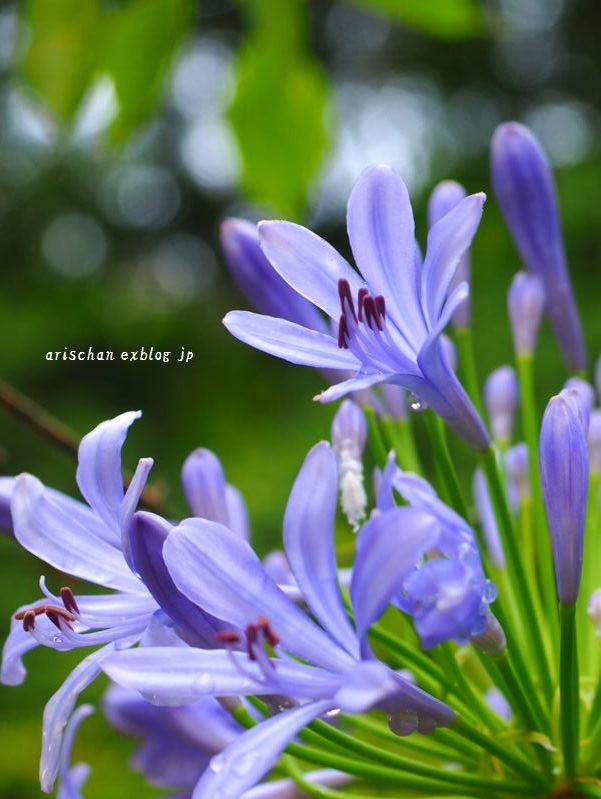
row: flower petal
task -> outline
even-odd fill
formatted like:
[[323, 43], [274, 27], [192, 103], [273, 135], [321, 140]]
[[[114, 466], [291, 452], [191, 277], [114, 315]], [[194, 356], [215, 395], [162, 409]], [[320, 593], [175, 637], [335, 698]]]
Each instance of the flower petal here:
[[416, 251], [413, 214], [406, 186], [398, 174], [388, 166], [379, 165], [367, 168], [360, 176], [350, 196], [347, 213], [348, 234], [355, 259], [360, 270], [367, 282], [371, 293], [383, 295], [387, 304], [393, 308], [391, 315], [407, 340], [415, 349], [426, 334], [426, 326], [418, 301], [419, 274], [416, 269]]
[[218, 696], [272, 695], [276, 693], [314, 699], [332, 697], [340, 687], [340, 677], [324, 670], [285, 659], [271, 660], [272, 676], [267, 675], [256, 662], [250, 661], [246, 653], [221, 650], [208, 650], [184, 647], [140, 647], [112, 654], [103, 661], [102, 668], [114, 682], [126, 688], [135, 689], [156, 705], [185, 705], [194, 703], [206, 696]]
[[4, 532], [10, 536], [14, 535], [13, 531], [12, 518], [10, 510], [10, 500], [15, 481], [13, 477], [0, 477], [0, 532]]
[[11, 507], [16, 538], [26, 549], [56, 568], [74, 576], [108, 587], [139, 594], [146, 593], [145, 587], [130, 571], [120, 550], [97, 538], [82, 523], [82, 519], [69, 513], [68, 506], [57, 502], [52, 493], [47, 491], [39, 480], [25, 473], [18, 478], [12, 496]]
[[182, 482], [187, 502], [194, 516], [207, 519], [228, 526], [229, 518], [225, 494], [226, 484], [222, 466], [218, 458], [209, 449], [199, 448], [191, 453], [184, 463], [182, 470]]
[[[244, 793], [242, 799], [303, 799], [307, 794], [290, 778], [265, 782]], [[353, 777], [345, 773], [332, 769], [321, 769], [303, 773], [303, 779], [308, 782], [320, 787], [340, 787], [353, 781]]]
[[247, 507], [245, 501], [241, 492], [232, 485], [228, 484], [225, 491], [229, 522], [228, 526], [230, 530], [236, 533], [246, 540], [250, 540], [250, 526]]
[[359, 375], [332, 386], [318, 394], [314, 399], [322, 403], [326, 403], [334, 401], [352, 392], [360, 391], [378, 383], [385, 381], [389, 376], [379, 372], [359, 376]]
[[232, 311], [225, 316], [223, 322], [225, 326], [232, 335], [247, 344], [267, 353], [283, 359], [295, 364], [334, 369], [349, 369], [356, 371], [361, 364], [349, 350], [340, 348], [333, 336], [308, 329], [286, 320], [242, 311]]
[[338, 490], [338, 472], [336, 458], [329, 444], [321, 442], [309, 452], [296, 479], [289, 498], [284, 519], [284, 541], [289, 564], [300, 589], [311, 611], [333, 638], [353, 656], [358, 657], [357, 639], [348, 619], [339, 589], [334, 544], [334, 530]]
[[467, 196], [431, 227], [428, 236], [426, 256], [422, 273], [422, 302], [427, 311], [430, 325], [436, 324], [447, 295], [449, 288], [462, 257], [469, 247], [479, 225], [486, 196], [482, 193]]
[[73, 711], [80, 693], [93, 682], [101, 672], [100, 663], [114, 648], [113, 644], [109, 644], [93, 653], [80, 662], [67, 678], [56, 693], [51, 698], [46, 705], [43, 716], [42, 749], [40, 764], [40, 782], [42, 790], [47, 793], [51, 791], [59, 770], [63, 736], [69, 718]]
[[215, 648], [217, 631], [225, 626], [202, 610], [179, 591], [175, 585], [164, 562], [162, 553], [163, 545], [169, 534], [171, 526], [160, 517], [154, 514], [142, 511], [135, 514], [125, 533], [131, 553], [133, 567], [159, 605], [174, 622], [178, 635], [191, 645], [211, 648]]
[[350, 667], [353, 659], [335, 644], [322, 630], [279, 589], [267, 574], [260, 561], [248, 543], [221, 525], [206, 520], [187, 519], [170, 533], [164, 545], [163, 553], [167, 567], [177, 587], [192, 601], [211, 615], [229, 622], [241, 629], [256, 622], [260, 615], [268, 618], [274, 631], [280, 638], [285, 649], [313, 663], [335, 671]]
[[60, 769], [60, 779], [56, 799], [83, 799], [81, 790], [90, 772], [89, 765], [81, 763], [71, 767], [70, 760], [75, 736], [79, 726], [83, 720], [93, 714], [94, 708], [90, 705], [81, 705], [73, 714], [68, 722], [62, 747]]
[[109, 526], [118, 529], [120, 508], [124, 495], [121, 457], [121, 453], [129, 428], [133, 422], [141, 417], [141, 411], [124, 413], [99, 425], [82, 439], [79, 449], [79, 463], [76, 475], [77, 482], [81, 492], [88, 503]]
[[321, 701], [307, 704], [279, 714], [262, 722], [242, 735], [219, 755], [215, 756], [199, 781], [192, 795], [192, 799], [214, 799], [218, 796], [231, 797], [238, 797], [251, 788], [273, 767], [288, 744], [303, 727], [332, 708], [331, 701]]
[[355, 614], [355, 621], [364, 652], [368, 652], [367, 633], [372, 623], [382, 615], [394, 594], [399, 592], [403, 581], [415, 567], [423, 554], [431, 547], [438, 537], [436, 520], [431, 514], [408, 507], [399, 507], [379, 514], [366, 523], [360, 532], [357, 541], [357, 551], [350, 589], [351, 599]]
[[258, 224], [259, 240], [263, 251], [273, 266], [286, 282], [300, 294], [315, 304], [336, 321], [340, 317], [341, 309], [337, 283], [342, 279], [348, 281], [352, 293], [355, 297], [364, 284], [359, 275], [333, 247], [311, 231], [297, 224], [281, 221], [265, 221]]

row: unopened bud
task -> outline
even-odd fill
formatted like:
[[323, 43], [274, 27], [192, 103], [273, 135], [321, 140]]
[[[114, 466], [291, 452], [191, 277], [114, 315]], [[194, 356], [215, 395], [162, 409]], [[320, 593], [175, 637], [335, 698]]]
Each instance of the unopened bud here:
[[341, 405], [333, 421], [331, 432], [334, 449], [337, 457], [339, 472], [339, 485], [342, 509], [351, 525], [356, 528], [365, 515], [367, 504], [367, 499], [363, 479], [363, 467], [362, 456], [367, 436], [367, 427], [364, 414], [357, 404], [347, 399]]
[[471, 637], [471, 643], [487, 654], [493, 657], [501, 655], [506, 647], [506, 638], [503, 630], [500, 624], [494, 615], [489, 611], [487, 615], [487, 625], [484, 631], [480, 634]]
[[529, 457], [528, 448], [525, 443], [521, 442], [506, 450], [504, 456], [505, 470], [507, 478], [508, 498], [513, 511], [517, 511], [521, 503], [531, 497], [531, 493], [529, 471]]
[[545, 304], [545, 297], [543, 284], [539, 277], [534, 274], [520, 271], [513, 278], [508, 295], [508, 308], [516, 355], [532, 355], [535, 348]]
[[484, 391], [485, 397], [485, 402], [494, 438], [505, 445], [511, 438], [513, 424], [518, 402], [518, 386], [515, 371], [510, 366], [502, 366], [491, 373], [486, 382]]

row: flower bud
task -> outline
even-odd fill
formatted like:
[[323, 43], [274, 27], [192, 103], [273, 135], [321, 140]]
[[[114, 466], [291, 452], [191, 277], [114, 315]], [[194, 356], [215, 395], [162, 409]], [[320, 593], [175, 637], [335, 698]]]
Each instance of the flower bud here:
[[491, 709], [501, 718], [508, 721], [512, 719], [512, 713], [511, 708], [507, 700], [501, 691], [497, 687], [492, 687], [484, 695], [485, 700]]
[[565, 605], [573, 604], [577, 598], [581, 580], [584, 529], [588, 488], [588, 451], [585, 426], [578, 405], [578, 392], [573, 389], [566, 389], [550, 400], [543, 418], [540, 437], [539, 452], [541, 482], [553, 550], [557, 592], [560, 602]]
[[601, 637], [601, 589], [597, 589], [592, 593], [588, 603], [587, 610], [588, 615], [595, 628], [597, 637]]
[[482, 633], [471, 637], [471, 643], [490, 656], [494, 657], [502, 654], [506, 647], [506, 638], [503, 630], [500, 624], [494, 615], [489, 611], [487, 611], [487, 620], [486, 627]]
[[593, 387], [584, 379], [577, 377], [573, 377], [568, 379], [564, 385], [564, 389], [578, 392], [580, 409], [583, 416], [584, 425], [587, 430], [589, 425], [590, 414], [595, 402], [595, 393]]
[[501, 443], [506, 444], [510, 439], [519, 396], [517, 379], [514, 369], [509, 366], [502, 366], [491, 373], [486, 381], [484, 390], [485, 402], [492, 429], [494, 439]]
[[238, 287], [260, 313], [282, 318], [322, 332], [327, 332], [325, 322], [312, 304], [289, 286], [270, 264], [260, 247], [256, 226], [246, 220], [231, 218], [224, 220], [221, 226], [221, 245], [230, 274]]
[[601, 474], [601, 409], [596, 409], [591, 412], [590, 416], [588, 434], [588, 438], [590, 465], [591, 471], [597, 474]]
[[543, 149], [530, 130], [516, 121], [499, 125], [492, 139], [491, 153], [493, 186], [502, 212], [525, 265], [542, 279], [545, 291], [547, 311], [567, 364], [573, 371], [586, 368], [586, 355], [580, 322], [575, 303], [563, 245], [555, 187], [551, 168]]
[[505, 568], [505, 562], [504, 554], [497, 523], [488, 488], [484, 475], [480, 469], [477, 469], [474, 474], [473, 487], [473, 493], [476, 507], [477, 515], [481, 525], [489, 557], [493, 565], [498, 568]]
[[532, 355], [535, 348], [545, 303], [545, 294], [543, 285], [538, 275], [520, 270], [513, 278], [508, 295], [508, 308], [516, 355]]
[[512, 447], [508, 448], [504, 454], [505, 471], [507, 479], [508, 498], [513, 511], [517, 512], [521, 503], [531, 497], [530, 479], [529, 472], [529, 457], [528, 448], [525, 443], [521, 442]]
[[[452, 180], [445, 180], [438, 184], [431, 194], [428, 206], [428, 223], [429, 229], [468, 195], [462, 185]], [[462, 282], [470, 280], [470, 258], [468, 250], [461, 258], [451, 284], [450, 291]], [[465, 328], [470, 326], [470, 302], [469, 297], [457, 309], [453, 315], [452, 321], [454, 328]]]
[[359, 406], [351, 400], [347, 399], [343, 401], [333, 421], [331, 431], [333, 446], [337, 457], [339, 472], [339, 485], [342, 509], [352, 527], [357, 527], [360, 521], [364, 518], [367, 505], [367, 499], [363, 479], [363, 467], [362, 456], [367, 436], [367, 427], [365, 417]]

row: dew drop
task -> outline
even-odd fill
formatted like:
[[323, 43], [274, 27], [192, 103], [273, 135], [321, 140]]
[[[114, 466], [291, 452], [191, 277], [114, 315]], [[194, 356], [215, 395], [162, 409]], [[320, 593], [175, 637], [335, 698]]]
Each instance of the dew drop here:
[[337, 716], [340, 714], [341, 710], [340, 708], [335, 708], [326, 712], [326, 717], [332, 718]]
[[421, 412], [427, 409], [427, 404], [422, 400], [414, 394], [412, 393], [409, 399], [410, 408], [415, 412]]
[[217, 774], [223, 771], [227, 763], [226, 757], [222, 754], [216, 754], [211, 760], [209, 766], [211, 771]]
[[62, 644], [63, 642], [63, 637], [59, 634], [54, 634], [52, 639], [54, 644]]

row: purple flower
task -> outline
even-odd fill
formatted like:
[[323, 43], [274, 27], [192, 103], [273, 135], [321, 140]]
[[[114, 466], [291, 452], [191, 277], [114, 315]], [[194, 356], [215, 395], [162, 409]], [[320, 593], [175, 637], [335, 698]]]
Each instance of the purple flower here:
[[519, 356], [531, 356], [535, 348], [545, 303], [545, 292], [542, 282], [536, 274], [520, 271], [515, 274], [508, 293], [508, 307], [514, 343], [515, 352]]
[[[311, 449], [293, 487], [284, 518], [284, 536], [287, 559], [309, 613], [299, 607], [275, 584], [248, 543], [222, 525], [201, 519], [187, 519], [171, 531], [163, 547], [164, 558], [174, 583], [185, 596], [205, 612], [232, 625], [229, 633], [218, 636], [227, 649], [210, 651], [188, 648], [147, 647], [116, 653], [103, 661], [103, 668], [116, 683], [138, 690], [156, 703], [183, 704], [196, 702], [204, 696], [262, 695], [282, 711], [241, 736], [203, 776], [193, 794], [195, 799], [213, 797], [224, 788], [236, 796], [253, 786], [276, 761], [288, 742], [310, 721], [334, 709], [356, 713], [375, 708], [387, 713], [395, 730], [407, 734], [415, 730], [423, 732], [452, 723], [454, 716], [450, 709], [374, 658], [366, 637], [370, 626], [385, 610], [404, 576], [408, 576], [432, 542], [432, 516], [410, 507], [394, 508], [371, 519], [362, 530], [361, 540], [371, 539], [372, 546], [359, 546], [350, 589], [356, 627], [348, 619], [340, 592], [334, 552], [334, 534], [338, 478], [336, 458], [330, 446], [324, 442]], [[233, 650], [241, 642], [247, 651]], [[242, 760], [249, 768], [238, 768]]]
[[[394, 503], [393, 490], [397, 491], [411, 508], [423, 514], [423, 519], [429, 519], [429, 539], [422, 547], [433, 556], [424, 561], [415, 560], [413, 569], [406, 575], [397, 577], [397, 601], [400, 608], [413, 617], [415, 626], [424, 648], [430, 648], [444, 641], [453, 640], [462, 645], [491, 629], [491, 616], [488, 606], [496, 598], [496, 587], [485, 577], [474, 534], [467, 522], [442, 502], [428, 482], [417, 475], [401, 471], [391, 457], [381, 479], [378, 497], [378, 508], [385, 513], [390, 513]], [[358, 548], [375, 546], [375, 542], [369, 542], [368, 525], [359, 533]], [[393, 544], [399, 546], [399, 529]]]
[[[432, 227], [463, 200], [467, 195], [466, 191], [458, 182], [451, 180], [446, 180], [439, 183], [434, 189], [430, 197], [428, 207], [428, 226]], [[460, 261], [450, 287], [451, 292], [464, 281], [470, 283], [470, 263], [469, 250], [466, 250]], [[457, 309], [453, 315], [452, 322], [455, 328], [465, 328], [470, 326], [470, 306], [468, 297]]]
[[517, 377], [514, 369], [509, 366], [502, 366], [492, 372], [486, 380], [484, 391], [485, 402], [494, 438], [501, 444], [507, 444], [510, 440], [519, 397]]
[[549, 401], [542, 422], [539, 449], [541, 481], [551, 537], [554, 558], [557, 593], [561, 604], [572, 605], [578, 597], [582, 567], [583, 543], [589, 472], [586, 423], [581, 408], [580, 394], [572, 389], [565, 389]]
[[401, 385], [429, 405], [474, 448], [485, 451], [489, 445], [489, 436], [443, 352], [440, 340], [444, 328], [470, 291], [464, 282], [448, 295], [459, 261], [469, 246], [479, 224], [485, 195], [468, 196], [431, 228], [423, 266], [415, 245], [413, 216], [406, 187], [398, 175], [386, 166], [368, 168], [360, 177], [350, 197], [348, 208], [348, 235], [361, 276], [325, 241], [301, 226], [285, 222], [264, 222], [259, 225], [260, 244], [271, 265], [292, 288], [327, 313], [338, 326], [336, 334], [325, 333], [282, 319], [238, 311], [229, 313], [223, 321], [230, 332], [241, 340], [264, 351], [298, 364], [353, 372], [355, 376], [324, 391], [318, 398], [324, 403], [385, 381]]
[[504, 454], [505, 469], [507, 480], [507, 488], [510, 505], [513, 511], [517, 512], [522, 502], [531, 498], [531, 491], [529, 469], [529, 454], [527, 445], [522, 441], [512, 447], [508, 448]]
[[566, 361], [572, 370], [586, 369], [586, 355], [581, 327], [575, 303], [563, 245], [555, 187], [551, 168], [542, 147], [529, 129], [516, 122], [507, 122], [498, 127], [493, 137], [491, 149], [493, 186], [503, 214], [525, 265], [541, 278], [545, 290], [547, 311]]

